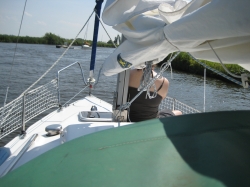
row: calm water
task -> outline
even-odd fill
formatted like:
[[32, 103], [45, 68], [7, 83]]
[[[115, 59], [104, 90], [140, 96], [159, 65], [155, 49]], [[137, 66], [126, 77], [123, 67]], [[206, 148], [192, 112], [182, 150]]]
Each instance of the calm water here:
[[[14, 62], [12, 67], [15, 44], [0, 43], [0, 107], [4, 106], [3, 105], [7, 86], [10, 86], [7, 101], [7, 103], [16, 98], [45, 72], [59, 57], [65, 49], [57, 48], [51, 45], [18, 44]], [[250, 89], [244, 89], [233, 83], [232, 84], [223, 82], [219, 80], [211, 79], [207, 78], [205, 94], [206, 97], [205, 106], [206, 111], [237, 110], [250, 110]], [[170, 82], [170, 86], [168, 96], [173, 97], [184, 103], [197, 109], [203, 111], [204, 105], [204, 81], [203, 77], [193, 75], [180, 72], [173, 71], [173, 79], [171, 79], [170, 71], [168, 71], [163, 75], [168, 78]], [[56, 77], [58, 70], [76, 61], [80, 62], [84, 70], [85, 79], [87, 78], [89, 73], [89, 65], [91, 54], [91, 50], [85, 50], [78, 48], [76, 49], [70, 49], [60, 61], [58, 65], [51, 70], [45, 78], [40, 81], [38, 85], [44, 84]], [[62, 101], [65, 102], [76, 93], [83, 88], [83, 82], [81, 76], [80, 70], [77, 65], [75, 65], [61, 73], [60, 80]], [[112, 104], [113, 93], [116, 88], [116, 84], [117, 76], [108, 77], [102, 76], [101, 77], [97, 86], [93, 92], [94, 95]], [[99, 69], [104, 60], [115, 49], [105, 48], [97, 48], [97, 52], [95, 70], [95, 77], [97, 77]], [[78, 97], [83, 97], [89, 92], [87, 90]], [[0, 146], [4, 143], [0, 140]]]

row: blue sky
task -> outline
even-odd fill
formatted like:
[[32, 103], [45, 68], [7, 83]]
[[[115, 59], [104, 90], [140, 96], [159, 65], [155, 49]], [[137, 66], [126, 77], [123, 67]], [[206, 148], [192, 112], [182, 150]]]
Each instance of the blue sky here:
[[[46, 32], [50, 32], [64, 38], [70, 39], [75, 37], [89, 17], [92, 12], [95, 5], [95, 0], [28, 0], [26, 6], [25, 13], [21, 30], [20, 36], [29, 36], [42, 37]], [[25, 0], [0, 0], [0, 34], [17, 35], [19, 30], [20, 24], [25, 3]], [[93, 15], [89, 24], [88, 29], [87, 39], [92, 40], [93, 35], [94, 15]], [[107, 42], [109, 38], [105, 32], [101, 25], [99, 27], [99, 36], [98, 41], [103, 41]], [[105, 27], [112, 39], [113, 40], [119, 33], [113, 29], [109, 26], [105, 25]], [[86, 26], [79, 37], [84, 39], [86, 28]], [[103, 10], [106, 1], [104, 1], [102, 5]]]

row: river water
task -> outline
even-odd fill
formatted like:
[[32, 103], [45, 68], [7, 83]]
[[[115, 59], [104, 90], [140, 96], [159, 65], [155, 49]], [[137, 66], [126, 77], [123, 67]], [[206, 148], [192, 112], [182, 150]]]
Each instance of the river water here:
[[[13, 58], [16, 44], [0, 43], [0, 107], [2, 107], [4, 102], [7, 87], [9, 86], [9, 90], [7, 99], [7, 103], [16, 98], [45, 72], [61, 55], [65, 49], [61, 48], [57, 48], [53, 45], [18, 44], [17, 46], [14, 61]], [[206, 79], [205, 90], [205, 107], [204, 104], [204, 78], [202, 77], [173, 70], [173, 79], [171, 79], [170, 71], [165, 71], [164, 76], [168, 78], [170, 85], [168, 96], [172, 97], [188, 105], [201, 111], [205, 110], [206, 112], [228, 110], [250, 110], [250, 89], [245, 89], [233, 83], [229, 83], [214, 79], [208, 78]], [[70, 64], [77, 61], [80, 62], [84, 70], [85, 79], [89, 74], [89, 64], [91, 56], [91, 49], [80, 49], [79, 47], [74, 49], [70, 49], [53, 69], [37, 84], [40, 85], [44, 84], [57, 77], [57, 71]], [[83, 83], [80, 70], [77, 65], [75, 65], [62, 72], [60, 75], [60, 86], [62, 103], [66, 102], [71, 97], [83, 88]], [[117, 75], [107, 77], [102, 75], [97, 86], [93, 91], [94, 95], [110, 103], [113, 101], [113, 93], [116, 88]], [[97, 48], [97, 52], [95, 70], [95, 77], [97, 77], [100, 67], [106, 57], [115, 50], [112, 48]], [[88, 90], [85, 90], [78, 98], [83, 97], [88, 94]], [[0, 147], [4, 143], [0, 140]]]

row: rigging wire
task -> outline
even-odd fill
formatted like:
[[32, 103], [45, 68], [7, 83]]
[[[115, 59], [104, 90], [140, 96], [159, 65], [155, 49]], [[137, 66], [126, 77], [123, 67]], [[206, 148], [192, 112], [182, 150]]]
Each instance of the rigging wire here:
[[88, 21], [87, 27], [85, 33], [84, 38], [85, 42], [87, 38], [87, 35], [89, 23]]
[[3, 117], [5, 111], [5, 107], [7, 100], [9, 89], [9, 88], [11, 84], [11, 79], [13, 67], [14, 62], [15, 58], [15, 56], [17, 48], [18, 41], [20, 34], [21, 29], [24, 15], [26, 7], [27, 1], [27, 0], [25, 2], [25, 3], [22, 16], [20, 25], [18, 34], [16, 43], [14, 52], [13, 59], [11, 64], [11, 68], [9, 76], [7, 79], [7, 87], [4, 101], [3, 106], [3, 108], [1, 112], [0, 123], [0, 127], [1, 127], [6, 118], [10, 113], [14, 107], [15, 103], [5, 118], [4, 120]]
[[98, 13], [95, 13], [98, 19], [99, 19], [99, 23], [100, 22], [102, 26], [109, 38], [112, 42], [115, 47], [116, 48], [117, 48], [116, 44], [113, 42], [111, 38], [103, 24], [101, 20], [100, 21], [100, 17], [96, 14]]
[[[115, 48], [117, 48], [116, 44], [113, 42], [111, 38], [103, 24], [100, 18], [96, 12], [95, 13], [95, 14], [102, 26], [109, 38], [111, 42], [112, 41], [113, 44]], [[98, 84], [101, 73], [104, 63], [101, 65], [101, 67], [98, 74], [97, 80], [94, 85], [95, 86]]]
[[83, 91], [87, 88], [89, 87], [87, 86], [84, 87], [84, 88], [80, 90], [77, 94], [74, 95], [76, 96], [74, 96], [69, 100], [61, 107], [64, 107], [65, 106], [77, 96]]
[[82, 31], [92, 16], [94, 12], [94, 9], [93, 11], [88, 19], [84, 25], [80, 30], [74, 39], [70, 44], [65, 50], [62, 54], [47, 71], [36, 81], [28, 88], [24, 91], [21, 95], [25, 94], [27, 92], [35, 85], [49, 72], [61, 59], [66, 53], [68, 50], [72, 45], [78, 37], [79, 35]]
[[26, 7], [27, 1], [27, 0], [25, 2], [25, 3], [23, 11], [20, 25], [18, 34], [16, 43], [14, 52], [13, 59], [11, 64], [11, 68], [9, 76], [7, 80], [7, 87], [5, 96], [4, 105], [5, 106], [7, 100], [9, 88], [11, 84], [11, 79], [13, 67], [14, 62], [17, 48], [18, 41], [20, 34], [21, 29], [23, 20]]
[[205, 112], [205, 108], [206, 98], [205, 92], [206, 94], [206, 68], [204, 68], [204, 101], [203, 112]]
[[[22, 93], [19, 97], [15, 99], [15, 101], [11, 108], [8, 112], [5, 117], [5, 119], [9, 116], [11, 112], [16, 105], [16, 103], [18, 100], [18, 98], [23, 97], [31, 88], [35, 85], [50, 71], [60, 60], [65, 54], [75, 41], [79, 35], [85, 27], [88, 22], [92, 16], [94, 12], [94, 9], [93, 11], [82, 28], [80, 30], [74, 39], [70, 44], [68, 47], [62, 54], [53, 64], [42, 76], [29, 87], [23, 92]], [[0, 127], [4, 120], [3, 121], [3, 117], [5, 106], [6, 101], [4, 104], [3, 109], [1, 113]], [[7, 93], [6, 96], [5, 101], [8, 100], [6, 99], [7, 97]], [[25, 2], [25, 6], [26, 8], [26, 4]], [[22, 11], [25, 12], [25, 11], [26, 10]], [[27, 3], [27, 0], [26, 1]], [[23, 14], [24, 16], [24, 13]], [[8, 88], [7, 89], [8, 91]]]

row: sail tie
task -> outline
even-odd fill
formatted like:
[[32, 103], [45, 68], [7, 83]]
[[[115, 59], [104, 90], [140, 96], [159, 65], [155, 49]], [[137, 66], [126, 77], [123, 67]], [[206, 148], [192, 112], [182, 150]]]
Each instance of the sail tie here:
[[[151, 76], [152, 74], [152, 68], [153, 62], [151, 61], [147, 62], [146, 61], [146, 66], [143, 70], [143, 74], [140, 81], [140, 84], [137, 90], [140, 91], [142, 90], [147, 92], [146, 97], [146, 98], [148, 97], [150, 99], [155, 98], [157, 95], [157, 91], [156, 86], [154, 81], [153, 84], [149, 87], [147, 87], [148, 82], [149, 83], [153, 76]], [[154, 91], [152, 95], [150, 95], [150, 89], [153, 85]]]

